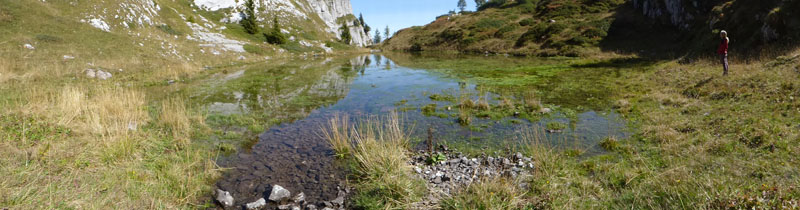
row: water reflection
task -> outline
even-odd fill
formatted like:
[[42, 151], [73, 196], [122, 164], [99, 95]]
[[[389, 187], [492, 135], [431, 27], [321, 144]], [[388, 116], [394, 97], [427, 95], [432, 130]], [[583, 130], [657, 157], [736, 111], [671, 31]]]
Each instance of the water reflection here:
[[[450, 93], [457, 94], [468, 93], [474, 96], [484, 94], [493, 104], [499, 95], [492, 93], [482, 93], [477, 85], [433, 71], [404, 67], [380, 55], [363, 55], [350, 58], [330, 58], [288, 62], [284, 64], [261, 64], [230, 71], [234, 73], [216, 75], [205, 89], [195, 94], [195, 98], [213, 115], [230, 116], [254, 116], [255, 120], [284, 122], [259, 135], [259, 140], [249, 148], [219, 161], [222, 167], [231, 168], [216, 185], [222, 189], [231, 191], [239, 204], [253, 201], [269, 192], [273, 184], [278, 184], [294, 192], [304, 192], [311, 203], [336, 198], [336, 187], [344, 184], [345, 169], [332, 156], [332, 152], [318, 133], [322, 125], [334, 114], [345, 113], [356, 121], [360, 118], [397, 111], [405, 118], [406, 126], [415, 126], [412, 136], [425, 140], [428, 128], [435, 128], [437, 138], [447, 143], [477, 150], [512, 147], [518, 144], [515, 139], [521, 132], [533, 126], [543, 127], [547, 122], [558, 121], [571, 125], [565, 132], [548, 134], [546, 140], [552, 144], [564, 144], [565, 139], [570, 139], [569, 144], [578, 145], [592, 152], [601, 152], [594, 145], [601, 139], [610, 135], [622, 138], [626, 136], [624, 121], [620, 120], [618, 115], [607, 110], [585, 110], [569, 118], [557, 112], [535, 122], [511, 118], [499, 119], [476, 118], [469, 127], [460, 125], [455, 120], [457, 112], [444, 109], [450, 103], [430, 100], [430, 94]], [[426, 116], [418, 108], [430, 104], [438, 104], [440, 116]]]

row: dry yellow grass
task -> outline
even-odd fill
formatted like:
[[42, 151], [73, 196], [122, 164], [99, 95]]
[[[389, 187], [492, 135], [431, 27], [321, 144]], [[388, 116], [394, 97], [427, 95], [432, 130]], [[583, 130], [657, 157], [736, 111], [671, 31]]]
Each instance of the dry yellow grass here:
[[[329, 121], [332, 125], [327, 129], [336, 129], [324, 131], [329, 141], [339, 141], [342, 147], [348, 146], [356, 165], [356, 174], [362, 178], [357, 180], [358, 190], [362, 192], [379, 192], [385, 208], [390, 209], [407, 207], [415, 201], [419, 200], [424, 190], [424, 185], [421, 180], [411, 177], [411, 167], [408, 163], [409, 130], [403, 128], [403, 123], [397, 113], [393, 113], [389, 116], [384, 118], [369, 118], [360, 123], [358, 127], [348, 125], [347, 121], [334, 118]], [[336, 130], [340, 130], [338, 136], [333, 134]], [[343, 140], [330, 138], [349, 138]], [[377, 195], [365, 195], [368, 197]], [[339, 123], [337, 126], [332, 123]]]
[[523, 96], [523, 100], [525, 107], [533, 111], [537, 111], [542, 107], [541, 103], [536, 96], [536, 95], [535, 91], [531, 90], [528, 91], [527, 90]]
[[494, 178], [479, 181], [471, 184], [451, 197], [442, 200], [442, 209], [475, 209], [494, 210], [517, 209], [521, 209], [525, 203], [524, 196], [524, 190], [518, 189], [515, 181], [502, 178]]
[[[167, 99], [161, 104], [151, 102], [162, 96], [146, 96], [138, 84], [129, 84], [125, 77], [135, 82], [166, 79], [149, 76], [153, 72], [161, 72], [165, 69], [149, 69], [145, 67], [174, 61], [157, 61], [147, 64], [136, 58], [100, 58], [93, 60], [76, 55], [76, 60], [64, 61], [61, 56], [68, 53], [37, 49], [36, 53], [25, 51], [0, 58], [0, 85], [3, 110], [0, 110], [0, 151], [0, 176], [0, 206], [15, 209], [172, 209], [199, 208], [206, 201], [200, 198], [210, 193], [211, 187], [208, 183], [220, 174], [213, 160], [213, 152], [206, 147], [191, 143], [192, 124], [202, 124], [180, 97]], [[86, 78], [84, 70], [91, 67], [88, 63], [113, 71], [114, 77], [107, 81]], [[186, 67], [171, 75], [193, 77], [192, 67]], [[147, 111], [148, 106], [160, 108], [153, 117]]]
[[11, 79], [15, 77], [12, 71], [13, 67], [13, 61], [9, 58], [5, 56], [3, 56], [0, 60], [0, 84], [2, 84]]
[[138, 126], [145, 124], [149, 121], [145, 108], [145, 102], [144, 95], [137, 91], [127, 90], [122, 88], [101, 86], [95, 88], [90, 96], [87, 90], [74, 87], [67, 87], [63, 89], [53, 105], [51, 113], [57, 119], [58, 125], [70, 127], [78, 131], [82, 131], [103, 136], [111, 136], [124, 135], [129, 132], [137, 130]]
[[187, 145], [192, 142], [190, 141], [191, 123], [189, 115], [186, 110], [186, 106], [182, 98], [171, 98], [161, 102], [161, 111], [159, 117], [159, 121], [164, 127], [169, 129], [173, 138], [183, 145]]
[[182, 78], [186, 78], [194, 74], [199, 71], [200, 71], [200, 67], [190, 63], [186, 62], [180, 62], [176, 63], [171, 63], [166, 65], [164, 69], [155, 72], [155, 76], [158, 78], [161, 78], [173, 80], [178, 80]]
[[[18, 125], [28, 119], [33, 120], [27, 129], [28, 136], [17, 142], [14, 138], [0, 140], [0, 147], [4, 152], [0, 157], [0, 171], [5, 177], [0, 183], [3, 206], [24, 209], [70, 208], [85, 209], [129, 208], [162, 208], [169, 209], [184, 208], [199, 203], [197, 199], [211, 190], [206, 183], [220, 174], [205, 147], [192, 146], [188, 140], [188, 135], [191, 131], [191, 115], [185, 109], [185, 105], [180, 98], [166, 100], [158, 121], [171, 130], [163, 135], [156, 129], [146, 128], [151, 119], [145, 110], [146, 104], [145, 96], [141, 92], [120, 87], [92, 84], [92, 89], [70, 86], [48, 94], [43, 91], [26, 91], [30, 95], [23, 105], [0, 113], [0, 124]], [[177, 136], [183, 142], [174, 142], [163, 136]], [[19, 118], [5, 118], [1, 116], [18, 116]], [[10, 135], [1, 129], [3, 136]]]
[[351, 144], [351, 126], [349, 122], [349, 118], [346, 116], [342, 117], [342, 116], [336, 113], [328, 122], [327, 127], [321, 128], [321, 133], [322, 137], [326, 139], [331, 147], [336, 153], [337, 157], [343, 158], [347, 155], [350, 155], [352, 145]]

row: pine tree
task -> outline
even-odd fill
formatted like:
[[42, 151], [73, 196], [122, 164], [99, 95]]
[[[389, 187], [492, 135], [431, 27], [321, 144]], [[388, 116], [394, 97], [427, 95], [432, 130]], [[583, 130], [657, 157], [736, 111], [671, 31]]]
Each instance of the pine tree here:
[[390, 37], [390, 30], [388, 26], [389, 25], [387, 25], [384, 31], [384, 38], [387, 39]]
[[459, 11], [464, 12], [466, 9], [467, 4], [465, 0], [459, 0], [457, 4], [457, 7], [461, 10]]
[[276, 44], [278, 45], [287, 43], [287, 39], [281, 31], [277, 17], [276, 15], [273, 19], [273, 25], [272, 29], [268, 32], [263, 33], [263, 35], [268, 43], [272, 44]]
[[350, 29], [346, 22], [342, 24], [341, 31], [342, 29], [341, 36], [341, 41], [346, 44], [350, 44], [352, 40], [352, 35], [351, 37]]
[[377, 28], [374, 33], [374, 43], [377, 44], [382, 42], [382, 39], [380, 31]]
[[277, 31], [280, 32], [280, 27], [279, 22], [276, 15], [275, 17], [274, 15], [272, 23], [273, 21], [272, 28], [273, 26], [273, 31]]
[[254, 1], [252, 0], [246, 0], [245, 5], [246, 7], [244, 12], [245, 14], [243, 18], [240, 22], [240, 23], [248, 34], [254, 34], [258, 33], [258, 28], [256, 24], [256, 19]]
[[478, 9], [482, 6], [488, 1], [485, 0], [475, 0], [476, 6], [477, 10]]
[[367, 34], [368, 35], [371, 30], [371, 27], [367, 24], [366, 23], [363, 17], [363, 14], [360, 13], [359, 15], [359, 19], [358, 19], [360, 23], [363, 27], [365, 34]]

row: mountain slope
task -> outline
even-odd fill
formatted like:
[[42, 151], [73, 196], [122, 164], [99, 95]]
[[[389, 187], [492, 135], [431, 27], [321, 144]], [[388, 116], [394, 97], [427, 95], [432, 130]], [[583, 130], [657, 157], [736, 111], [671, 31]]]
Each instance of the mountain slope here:
[[800, 39], [800, 13], [791, 8], [800, 8], [800, 1], [794, 0], [748, 1], [741, 0], [723, 1], [655, 0], [492, 0], [477, 12], [470, 12], [440, 16], [428, 25], [401, 30], [381, 46], [386, 50], [441, 50], [483, 53], [487, 52], [547, 56], [578, 56], [595, 54], [601, 51], [621, 52], [673, 54], [677, 52], [704, 52], [717, 45], [719, 30], [729, 30], [733, 50], [746, 54], [758, 54], [763, 51], [757, 49], [794, 48]]
[[[323, 20], [325, 15], [343, 20], [354, 19], [353, 14], [335, 13], [323, 14], [312, 9], [303, 11], [304, 18], [289, 16], [279, 18], [286, 37], [295, 39], [281, 45], [268, 44], [260, 33], [248, 35], [237, 22], [222, 22], [232, 9], [206, 10], [187, 0], [0, 0], [0, 107], [0, 178], [0, 208], [21, 209], [200, 209], [213, 207], [210, 198], [214, 181], [223, 171], [213, 162], [225, 145], [211, 138], [216, 128], [206, 125], [205, 107], [200, 107], [186, 95], [209, 77], [227, 74], [228, 69], [237, 68], [246, 63], [277, 65], [294, 57], [340, 51], [355, 51], [360, 49], [340, 43], [336, 33], [331, 33]], [[271, 1], [299, 5], [312, 1], [287, 1]], [[258, 13], [261, 20], [273, 20], [269, 13]], [[274, 14], [292, 12], [282, 6]], [[271, 28], [271, 21], [259, 21], [265, 28]]]
[[2, 0], [0, 10], [0, 35], [5, 41], [0, 43], [4, 48], [15, 49], [7, 52], [17, 51], [26, 43], [37, 48], [41, 45], [54, 54], [82, 54], [96, 58], [98, 55], [127, 57], [138, 54], [159, 57], [163, 59], [185, 62], [194, 62], [200, 58], [217, 60], [219, 56], [237, 59], [263, 59], [264, 55], [280, 56], [286, 52], [297, 53], [325, 53], [337, 49], [348, 49], [338, 41], [340, 32], [337, 26], [346, 23], [350, 26], [353, 37], [352, 45], [363, 46], [372, 44], [353, 14], [348, 0], [256, 0], [258, 23], [262, 28], [271, 28], [272, 17], [277, 16], [282, 27], [282, 31], [289, 40], [286, 45], [268, 45], [261, 34], [247, 35], [238, 23], [242, 1], [226, 0], [126, 0], [104, 1], [20, 1]]
[[495, 1], [488, 2], [479, 12], [447, 15], [440, 16], [432, 23], [422, 27], [415, 27], [399, 31], [390, 39], [385, 42], [383, 47], [392, 50], [452, 50], [482, 53], [486, 52], [507, 53], [522, 55], [540, 55], [544, 56], [559, 55], [571, 55], [576, 56], [591, 50], [601, 39], [605, 37], [611, 21], [612, 9], [624, 2], [620, 0], [602, 0], [589, 3], [567, 0], [519, 1]]
[[[306, 30], [309, 28], [318, 28], [337, 38], [342, 30], [342, 24], [347, 24], [353, 37], [352, 44], [362, 47], [371, 45], [372, 41], [364, 31], [363, 26], [357, 22], [355, 17], [352, 11], [352, 7], [349, 0], [256, 0], [254, 2], [258, 22], [265, 23], [271, 21], [272, 17], [278, 17], [279, 21], [282, 25], [293, 26], [294, 32]], [[204, 10], [213, 12], [218, 11], [224, 13], [224, 17], [219, 20], [220, 22], [231, 23], [238, 23], [243, 17], [243, 12], [245, 8], [245, 1], [223, 0], [195, 0], [195, 5]], [[303, 23], [314, 23], [310, 25], [306, 25]], [[295, 27], [300, 25], [305, 27]]]

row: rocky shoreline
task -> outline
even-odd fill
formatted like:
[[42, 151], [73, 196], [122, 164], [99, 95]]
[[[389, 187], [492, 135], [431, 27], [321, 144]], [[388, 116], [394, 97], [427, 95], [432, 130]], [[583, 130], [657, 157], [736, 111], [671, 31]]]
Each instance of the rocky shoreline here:
[[[523, 155], [518, 152], [508, 157], [483, 155], [478, 157], [469, 157], [459, 152], [449, 150], [445, 147], [441, 147], [439, 151], [432, 152], [424, 151], [419, 151], [413, 156], [409, 162], [414, 168], [415, 175], [426, 181], [426, 185], [430, 193], [423, 201], [414, 205], [421, 208], [434, 206], [438, 205], [440, 199], [451, 196], [459, 190], [475, 182], [503, 177], [513, 179], [521, 189], [529, 187], [524, 180], [532, 175], [535, 165], [532, 159]], [[439, 157], [439, 161], [431, 161], [432, 157]]]
[[[532, 175], [535, 165], [532, 159], [518, 152], [507, 157], [482, 155], [477, 157], [469, 157], [459, 152], [450, 150], [443, 146], [435, 151], [417, 151], [411, 157], [408, 163], [413, 167], [414, 175], [426, 182], [429, 193], [422, 201], [411, 205], [418, 208], [432, 207], [438, 205], [440, 199], [451, 196], [459, 190], [475, 182], [503, 177], [514, 180], [519, 188], [526, 188], [528, 184], [524, 180]], [[321, 209], [325, 210], [346, 209], [346, 198], [350, 191], [347, 187], [337, 186], [338, 193], [334, 200], [318, 202], [306, 200], [304, 192], [293, 194], [287, 189], [279, 185], [273, 185], [268, 195], [240, 206], [235, 206], [235, 198], [228, 192], [217, 188], [215, 200], [222, 209], [250, 209], [309, 210]]]
[[306, 200], [306, 195], [302, 192], [293, 195], [289, 190], [279, 185], [273, 185], [271, 190], [267, 198], [260, 198], [256, 200], [240, 206], [234, 206], [235, 199], [229, 192], [219, 189], [216, 190], [216, 195], [215, 199], [218, 205], [224, 209], [245, 209], [249, 210], [262, 209], [296, 210], [306, 209], [304, 210], [315, 210], [319, 209], [324, 210], [332, 210], [345, 209], [345, 197], [349, 192], [350, 190], [346, 188], [338, 187], [338, 197], [330, 201], [327, 201], [315, 203]]

